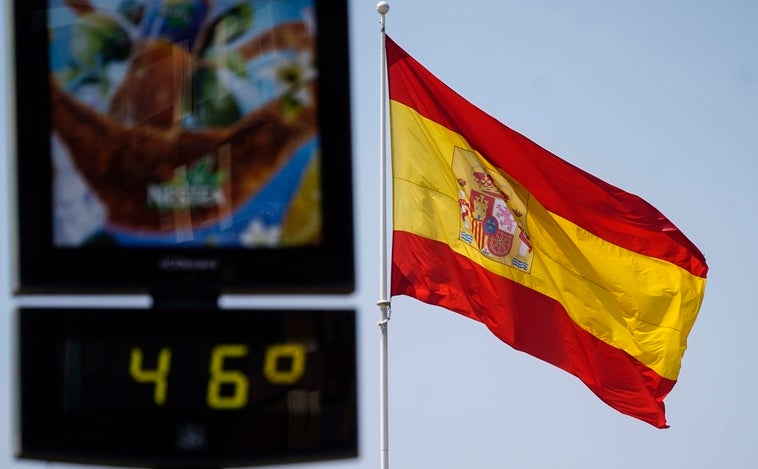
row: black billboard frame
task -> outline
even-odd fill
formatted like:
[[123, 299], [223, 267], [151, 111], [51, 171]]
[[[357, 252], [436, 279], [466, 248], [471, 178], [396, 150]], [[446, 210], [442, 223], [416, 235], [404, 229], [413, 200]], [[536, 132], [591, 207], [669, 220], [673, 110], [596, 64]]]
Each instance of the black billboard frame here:
[[166, 297], [189, 292], [209, 292], [210, 297], [223, 293], [280, 293], [293, 294], [351, 293], [355, 287], [353, 204], [351, 149], [347, 15], [347, 0], [331, 2], [315, 0], [317, 36], [318, 102], [318, 123], [322, 158], [320, 174], [323, 231], [319, 244], [293, 247], [119, 247], [104, 245], [71, 248], [54, 246], [52, 235], [53, 212], [52, 191], [50, 76], [47, 13], [47, 0], [14, 0], [15, 91], [18, 240], [18, 270], [15, 285], [15, 294], [74, 293], [158, 293]]

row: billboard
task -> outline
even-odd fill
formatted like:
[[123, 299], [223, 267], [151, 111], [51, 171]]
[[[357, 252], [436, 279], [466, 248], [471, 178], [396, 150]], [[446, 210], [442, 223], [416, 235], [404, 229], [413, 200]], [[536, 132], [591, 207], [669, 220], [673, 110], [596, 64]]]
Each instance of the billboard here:
[[141, 290], [194, 286], [231, 291], [300, 292], [350, 292], [354, 285], [347, 22], [346, 1], [286, 0], [19, 0], [15, 1], [16, 96], [19, 237], [19, 292]]

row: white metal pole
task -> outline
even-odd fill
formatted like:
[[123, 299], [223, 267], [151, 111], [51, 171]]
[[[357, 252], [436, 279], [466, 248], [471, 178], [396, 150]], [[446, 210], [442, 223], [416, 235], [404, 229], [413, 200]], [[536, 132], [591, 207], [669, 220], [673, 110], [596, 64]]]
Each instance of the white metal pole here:
[[388, 447], [389, 431], [388, 418], [389, 414], [388, 397], [388, 324], [390, 313], [390, 306], [387, 265], [388, 261], [387, 252], [387, 182], [386, 170], [387, 166], [386, 143], [386, 103], [387, 89], [385, 39], [385, 16], [389, 9], [389, 3], [381, 1], [375, 6], [380, 16], [381, 34], [381, 49], [380, 124], [380, 244], [379, 250], [380, 262], [380, 297], [377, 303], [380, 310], [381, 318], [378, 324], [381, 332], [380, 343], [380, 453], [381, 469], [389, 469], [389, 452]]

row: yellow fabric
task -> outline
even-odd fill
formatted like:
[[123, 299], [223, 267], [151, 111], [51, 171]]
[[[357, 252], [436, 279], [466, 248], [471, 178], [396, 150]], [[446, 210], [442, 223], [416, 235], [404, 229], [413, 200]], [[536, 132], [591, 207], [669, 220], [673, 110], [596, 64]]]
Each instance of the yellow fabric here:
[[[422, 116], [407, 106], [391, 101], [392, 127], [394, 230], [410, 232], [448, 244], [454, 251], [468, 257], [486, 269], [535, 290], [560, 302], [575, 323], [601, 340], [628, 353], [663, 377], [676, 381], [686, 344], [686, 338], [698, 312], [706, 281], [670, 263], [626, 250], [604, 240], [543, 208], [526, 190], [471, 149], [463, 137]], [[496, 178], [508, 197], [511, 210], [523, 215], [520, 219], [533, 247], [527, 272], [482, 255], [479, 249], [461, 240], [461, 167], [479, 165]]]

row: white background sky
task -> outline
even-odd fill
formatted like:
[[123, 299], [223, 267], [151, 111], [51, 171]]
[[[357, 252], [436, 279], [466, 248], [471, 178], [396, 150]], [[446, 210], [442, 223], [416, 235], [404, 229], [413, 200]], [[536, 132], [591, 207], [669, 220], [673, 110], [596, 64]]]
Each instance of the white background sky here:
[[[390, 335], [390, 462], [392, 468], [758, 468], [758, 367], [758, 313], [755, 300], [758, 175], [758, 3], [753, 0], [579, 1], [393, 0], [387, 19], [388, 32], [403, 48], [459, 93], [498, 119], [572, 163], [652, 203], [665, 214], [704, 252], [710, 268], [705, 300], [690, 337], [678, 383], [666, 401], [670, 429], [660, 430], [610, 409], [573, 376], [504, 345], [478, 323], [404, 297], [394, 299]], [[294, 467], [379, 468], [378, 343], [378, 181], [379, 29], [374, 0], [350, 0], [351, 69], [358, 273], [358, 291], [349, 297], [315, 299], [318, 304], [354, 305], [359, 310], [360, 457], [352, 460]], [[10, 17], [7, 0], [0, 14], [4, 41], [0, 41], [0, 241], [0, 468], [69, 467], [14, 460], [12, 415], [14, 394], [12, 312], [18, 301], [10, 295], [10, 233], [13, 228], [10, 160], [14, 155], [9, 109], [11, 58]], [[297, 302], [291, 298], [242, 298], [238, 301], [254, 306]]]

